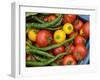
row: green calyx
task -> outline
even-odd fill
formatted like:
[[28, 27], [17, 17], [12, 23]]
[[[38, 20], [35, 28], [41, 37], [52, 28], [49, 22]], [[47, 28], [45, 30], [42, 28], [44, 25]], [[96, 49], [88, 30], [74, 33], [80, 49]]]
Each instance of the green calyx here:
[[68, 26], [68, 30], [72, 30], [71, 26]]
[[57, 41], [58, 40], [61, 38], [58, 34], [56, 37]]

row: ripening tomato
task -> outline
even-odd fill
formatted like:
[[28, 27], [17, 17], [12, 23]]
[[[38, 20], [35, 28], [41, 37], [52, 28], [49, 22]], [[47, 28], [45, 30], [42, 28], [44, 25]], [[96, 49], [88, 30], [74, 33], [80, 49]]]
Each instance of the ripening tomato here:
[[76, 60], [82, 60], [86, 57], [87, 53], [87, 49], [84, 45], [80, 44], [76, 45], [73, 51], [73, 56], [74, 56]]
[[68, 45], [66, 48], [66, 52], [73, 53], [74, 47], [74, 45], [72, 44]]
[[76, 19], [76, 15], [72, 14], [65, 14], [63, 18], [63, 22], [64, 24], [67, 23], [71, 23]]
[[81, 44], [85, 44], [86, 41], [85, 38], [80, 35], [77, 35], [74, 40], [74, 44], [76, 45]]
[[54, 49], [53, 51], [53, 55], [55, 55], [55, 56], [61, 53], [65, 52], [65, 47], [64, 46], [60, 46], [60, 47]]
[[64, 65], [76, 65], [77, 63], [73, 55], [67, 55], [63, 58], [62, 63]]
[[41, 46], [39, 47], [44, 47], [48, 45], [52, 42], [52, 33], [51, 35], [50, 31], [46, 30], [40, 30], [37, 34], [36, 41], [37, 45]]
[[78, 20], [75, 20], [73, 24], [74, 26], [75, 31], [79, 31], [82, 27], [83, 26], [83, 22], [81, 20], [77, 19]]

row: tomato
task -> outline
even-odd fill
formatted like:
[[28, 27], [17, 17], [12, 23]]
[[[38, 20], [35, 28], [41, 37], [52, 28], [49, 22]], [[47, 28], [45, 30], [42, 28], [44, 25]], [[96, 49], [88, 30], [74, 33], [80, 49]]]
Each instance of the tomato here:
[[81, 60], [85, 58], [87, 54], [87, 49], [84, 45], [80, 44], [76, 45], [73, 51], [73, 55], [76, 59], [77, 60]]
[[66, 52], [73, 53], [74, 47], [74, 45], [70, 44], [70, 45], [66, 47]]
[[67, 55], [63, 58], [62, 63], [64, 65], [76, 65], [77, 63], [75, 59], [72, 55]]
[[40, 30], [37, 34], [36, 41], [37, 45], [41, 46], [39, 47], [44, 47], [49, 45], [51, 43], [52, 39], [52, 33], [51, 35], [50, 31], [46, 30]]
[[63, 22], [64, 24], [67, 23], [71, 23], [76, 19], [76, 15], [72, 14], [65, 14], [63, 18]]
[[85, 44], [86, 41], [85, 38], [80, 35], [77, 35], [74, 40], [74, 44], [76, 45], [81, 44]]
[[56, 19], [56, 16], [54, 15], [50, 15], [46, 17], [45, 16], [44, 21], [49, 22], [50, 22]]
[[56, 19], [56, 16], [54, 15], [50, 15], [48, 18], [48, 22], [50, 22]]
[[36, 38], [38, 30], [34, 29], [30, 29], [32, 30], [29, 30], [28, 34], [28, 38], [32, 41], [36, 41]]
[[53, 55], [55, 55], [55, 56], [61, 53], [65, 52], [65, 47], [64, 46], [60, 46], [60, 47], [54, 49], [53, 51]]
[[81, 20], [77, 19], [77, 21], [76, 19], [74, 23], [73, 23], [75, 31], [79, 31], [82, 27], [83, 26], [83, 22]]
[[69, 34], [73, 32], [73, 25], [69, 23], [65, 23], [67, 24], [64, 24], [63, 29], [63, 31], [67, 34]]
[[62, 42], [66, 39], [66, 35], [64, 31], [62, 30], [58, 30], [54, 32], [54, 39], [56, 43], [58, 43]]
[[88, 37], [89, 39], [90, 33], [90, 26], [89, 22], [86, 22], [83, 26], [83, 33], [87, 39]]

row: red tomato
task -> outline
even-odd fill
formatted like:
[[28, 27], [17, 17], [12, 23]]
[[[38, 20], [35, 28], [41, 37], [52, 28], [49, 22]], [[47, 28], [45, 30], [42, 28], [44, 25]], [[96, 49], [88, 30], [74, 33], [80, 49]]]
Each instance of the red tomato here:
[[77, 19], [77, 21], [76, 19], [74, 23], [73, 23], [75, 31], [79, 31], [83, 25], [83, 22], [81, 20]]
[[51, 15], [49, 16], [48, 17], [48, 22], [50, 22], [56, 19], [56, 16], [55, 15]]
[[64, 24], [67, 23], [71, 23], [76, 19], [76, 15], [72, 14], [65, 14], [63, 18], [63, 22]]
[[74, 40], [74, 44], [76, 45], [81, 44], [85, 44], [86, 41], [85, 38], [80, 35], [77, 35]]
[[88, 37], [89, 39], [90, 33], [90, 24], [91, 23], [87, 22], [83, 25], [83, 33], [87, 39]]
[[44, 21], [49, 22], [50, 22], [56, 19], [56, 16], [54, 15], [50, 15], [46, 17], [45, 16]]
[[40, 30], [37, 34], [36, 41], [37, 45], [41, 46], [39, 47], [44, 47], [50, 44], [52, 40], [52, 33], [51, 35], [50, 31], [46, 30]]
[[67, 55], [63, 58], [62, 63], [64, 65], [76, 65], [77, 63], [75, 59], [72, 55]]
[[77, 44], [73, 51], [73, 56], [74, 56], [76, 60], [80, 60], [84, 59], [87, 54], [87, 49], [84, 45], [80, 44], [78, 46]]
[[60, 46], [60, 47], [54, 49], [53, 51], [53, 55], [55, 55], [55, 56], [61, 53], [65, 52], [65, 47], [64, 46]]
[[67, 47], [66, 48], [66, 52], [73, 53], [74, 47], [74, 45], [70, 44], [72, 45], [70, 45]]

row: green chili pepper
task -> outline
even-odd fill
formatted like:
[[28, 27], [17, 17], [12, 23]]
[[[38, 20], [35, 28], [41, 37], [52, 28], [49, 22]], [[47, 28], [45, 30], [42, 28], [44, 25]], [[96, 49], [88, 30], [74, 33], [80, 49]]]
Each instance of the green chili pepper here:
[[[43, 62], [48, 60], [48, 59], [40, 57], [41, 56], [34, 55], [35, 59], [38, 61]], [[49, 64], [53, 66], [57, 66], [59, 64], [57, 64], [53, 62], [54, 63]]]
[[54, 31], [62, 28], [62, 25], [61, 27], [51, 28], [45, 28], [48, 30]]
[[62, 20], [62, 17], [57, 24], [51, 27], [54, 27], [52, 28], [59, 26], [61, 24]]
[[46, 23], [46, 22], [35, 16], [33, 16], [34, 19], [41, 23]]
[[[57, 30], [63, 28], [60, 26], [59, 28], [60, 23], [61, 25], [62, 19], [55, 25], [51, 27], [53, 28], [46, 28], [47, 30], [51, 30], [52, 31]], [[58, 27], [57, 28], [57, 26], [58, 26]]]
[[31, 15], [31, 16], [26, 17], [27, 20], [34, 20], [40, 23], [47, 23], [39, 18], [39, 17]]
[[51, 45], [47, 47], [40, 48], [33, 46], [28, 43], [27, 44], [28, 46], [34, 49], [42, 50], [43, 51], [47, 51], [61, 46], [68, 42], [72, 41], [75, 37], [77, 35], [73, 35], [72, 37], [58, 44]]
[[48, 28], [52, 27], [58, 23], [62, 18], [64, 16], [60, 15], [59, 14], [58, 18], [57, 18], [54, 20], [53, 21], [41, 24], [37, 23], [30, 23], [26, 24], [26, 27], [29, 28], [31, 27], [32, 29], [32, 27], [40, 29]]
[[32, 55], [36, 54], [48, 57], [49, 58], [53, 58], [54, 56], [46, 52], [44, 52], [40, 50], [34, 49], [28, 49], [30, 48], [26, 49], [26, 52], [30, 52]]
[[32, 61], [26, 61], [26, 65], [29, 66], [43, 66], [48, 65], [58, 59], [58, 58], [68, 54], [70, 53], [65, 52], [63, 53], [62, 53], [58, 55], [53, 58], [49, 59], [49, 60], [44, 62]]

